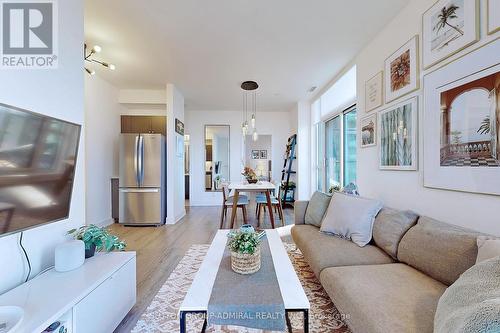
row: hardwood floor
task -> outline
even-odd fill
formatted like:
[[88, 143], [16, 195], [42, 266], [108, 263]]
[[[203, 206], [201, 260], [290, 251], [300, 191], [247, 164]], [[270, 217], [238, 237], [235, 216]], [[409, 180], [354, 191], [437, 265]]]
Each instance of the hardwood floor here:
[[[219, 227], [221, 210], [219, 206], [215, 207], [186, 207], [186, 216], [175, 225], [156, 227], [127, 227], [117, 224], [112, 225], [109, 229], [127, 242], [127, 251], [137, 251], [137, 300], [136, 304], [114, 332], [130, 332], [142, 314], [190, 246], [194, 244], [209, 244], [213, 238]], [[285, 225], [293, 224], [293, 208], [285, 208], [284, 213]], [[255, 216], [255, 206], [249, 206], [249, 222], [256, 227], [257, 223]], [[261, 227], [271, 228], [267, 212], [261, 219]], [[238, 223], [242, 222], [242, 216], [238, 214]], [[276, 227], [280, 226], [281, 221], [276, 219]], [[230, 224], [226, 219], [226, 225]]]

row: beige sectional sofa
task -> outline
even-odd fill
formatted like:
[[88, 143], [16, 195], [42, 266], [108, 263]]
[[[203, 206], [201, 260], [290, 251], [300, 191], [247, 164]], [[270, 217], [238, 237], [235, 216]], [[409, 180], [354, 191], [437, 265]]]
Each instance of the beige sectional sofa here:
[[399, 212], [385, 207], [377, 216], [374, 223], [373, 239], [369, 245], [361, 247], [348, 240], [321, 233], [317, 226], [305, 224], [305, 218], [308, 201], [297, 201], [295, 205], [295, 225], [292, 229], [292, 237], [339, 311], [347, 316], [347, 324], [354, 333], [376, 333], [433, 332], [434, 317], [439, 298], [444, 292], [462, 273], [475, 264], [477, 253], [476, 239], [479, 233], [443, 223], [426, 217], [416, 217], [410, 226], [399, 222], [397, 217]]

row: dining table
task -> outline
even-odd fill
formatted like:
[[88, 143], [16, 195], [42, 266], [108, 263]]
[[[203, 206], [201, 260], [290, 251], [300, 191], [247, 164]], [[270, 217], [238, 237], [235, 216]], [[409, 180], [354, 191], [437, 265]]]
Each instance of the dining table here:
[[233, 197], [233, 205], [231, 215], [231, 229], [233, 229], [235, 221], [238, 201], [240, 192], [252, 192], [265, 193], [266, 198], [267, 202], [267, 206], [270, 216], [270, 222], [273, 229], [275, 228], [274, 217], [271, 201], [271, 192], [276, 190], [276, 186], [272, 183], [268, 181], [259, 181], [253, 184], [245, 181], [241, 181], [237, 182], [231, 182], [228, 187], [229, 190], [234, 192]]

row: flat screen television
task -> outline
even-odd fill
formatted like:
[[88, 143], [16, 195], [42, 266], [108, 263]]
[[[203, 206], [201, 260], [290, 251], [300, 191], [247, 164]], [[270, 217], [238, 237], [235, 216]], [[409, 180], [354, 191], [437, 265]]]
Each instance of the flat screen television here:
[[35, 113], [0, 103], [0, 237], [9, 234], [67, 218], [69, 214], [81, 126], [76, 124]]

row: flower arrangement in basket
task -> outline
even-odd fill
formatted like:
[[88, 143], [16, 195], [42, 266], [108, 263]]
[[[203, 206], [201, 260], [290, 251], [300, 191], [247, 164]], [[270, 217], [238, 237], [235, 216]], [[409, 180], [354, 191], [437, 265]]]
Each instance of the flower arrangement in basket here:
[[252, 274], [260, 270], [261, 264], [260, 239], [258, 233], [251, 228], [250, 230], [241, 229], [237, 231], [233, 231], [228, 234], [229, 241], [228, 246], [231, 251], [231, 267], [236, 273], [248, 275], [248, 274]]
[[249, 184], [254, 184], [258, 182], [258, 180], [257, 176], [255, 172], [252, 168], [248, 167], [245, 167], [243, 172], [242, 173], [243, 176], [245, 177]]

